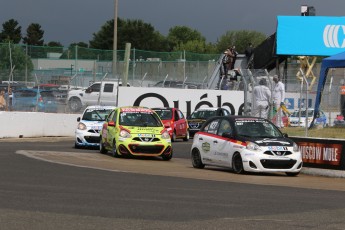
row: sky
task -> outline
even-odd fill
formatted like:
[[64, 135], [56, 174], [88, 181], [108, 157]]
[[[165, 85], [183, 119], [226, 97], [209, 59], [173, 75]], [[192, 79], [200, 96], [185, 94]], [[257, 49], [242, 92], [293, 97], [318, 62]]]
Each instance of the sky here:
[[[301, 5], [314, 6], [317, 16], [345, 16], [345, 0], [307, 0], [303, 1], [291, 0], [170, 0], [118, 0], [118, 17], [122, 19], [139, 19], [151, 25], [165, 37], [168, 33], [169, 29], [175, 26], [185, 26], [197, 30], [206, 38], [207, 42], [215, 43], [218, 39], [228, 31], [246, 30], [257, 31], [269, 35], [273, 34], [276, 30], [278, 15], [297, 16], [301, 15]], [[11, 19], [17, 20], [22, 29], [22, 37], [26, 36], [26, 29], [32, 23], [38, 23], [44, 31], [44, 42], [56, 41], [67, 47], [70, 43], [84, 42], [88, 44], [93, 38], [93, 34], [98, 32], [105, 22], [114, 18], [115, 6], [115, 0], [60, 0], [56, 1], [46, 0], [0, 0], [0, 25]]]

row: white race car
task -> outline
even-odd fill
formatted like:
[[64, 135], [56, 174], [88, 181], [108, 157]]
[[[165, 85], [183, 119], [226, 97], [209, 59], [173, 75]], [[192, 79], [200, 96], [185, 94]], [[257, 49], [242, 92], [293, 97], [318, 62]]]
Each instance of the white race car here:
[[99, 147], [100, 139], [100, 135], [99, 133], [102, 129], [102, 127], [107, 115], [116, 107], [114, 106], [102, 106], [97, 105], [93, 106], [88, 106], [83, 112], [82, 116], [77, 118], [78, 123], [77, 127], [75, 131], [75, 148], [88, 147]]
[[[309, 117], [307, 118], [308, 122], [308, 127], [310, 127], [312, 121], [314, 116], [314, 110], [313, 108], [309, 108], [308, 111], [308, 116], [306, 116], [307, 112], [306, 109], [301, 109], [301, 111], [297, 110], [296, 110], [291, 114], [289, 118], [291, 128], [292, 127], [306, 127], [306, 117]], [[325, 127], [328, 126], [328, 120], [324, 112], [325, 111], [320, 110], [319, 111], [314, 121], [314, 125], [317, 126]]]
[[207, 165], [211, 165], [231, 168], [235, 173], [254, 172], [283, 172], [290, 176], [295, 176], [299, 174], [303, 165], [301, 153], [296, 143], [290, 139], [268, 120], [262, 118], [241, 116], [218, 116], [210, 119], [205, 122], [200, 131], [195, 134], [191, 150], [191, 159], [193, 167], [198, 168], [203, 168]]

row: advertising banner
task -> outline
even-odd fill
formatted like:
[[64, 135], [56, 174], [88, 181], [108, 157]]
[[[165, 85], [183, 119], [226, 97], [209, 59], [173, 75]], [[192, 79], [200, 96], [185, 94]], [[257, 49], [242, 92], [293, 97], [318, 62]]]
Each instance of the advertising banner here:
[[302, 155], [304, 165], [306, 165], [310, 167], [314, 166], [318, 166], [324, 168], [341, 169], [345, 169], [344, 146], [344, 141], [341, 140], [327, 139], [309, 138], [295, 137], [291, 137], [298, 145]]
[[345, 17], [310, 16], [277, 16], [277, 48], [276, 53], [279, 55], [322, 56], [330, 56], [345, 51]]
[[147, 88], [143, 87], [119, 87], [118, 106], [143, 106], [151, 108], [156, 107], [173, 107], [178, 108], [187, 116], [196, 109], [202, 107], [222, 107], [228, 109], [232, 115], [238, 115], [243, 113], [244, 105], [244, 91], [212, 90], [188, 89], [162, 88], [157, 88], [151, 87]]

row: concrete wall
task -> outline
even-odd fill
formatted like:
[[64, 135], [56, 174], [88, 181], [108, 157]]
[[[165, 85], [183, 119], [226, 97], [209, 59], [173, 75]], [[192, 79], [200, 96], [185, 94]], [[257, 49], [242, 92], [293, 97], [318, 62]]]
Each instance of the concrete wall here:
[[0, 111], [0, 138], [7, 138], [20, 137], [22, 134], [22, 137], [32, 137], [55, 136], [73, 136], [78, 123], [77, 118], [81, 114], [57, 114], [51, 113], [29, 112], [8, 112]]
[[58, 68], [67, 69], [71, 68], [71, 65], [73, 65], [73, 73], [75, 73], [76, 69], [78, 70], [81, 68], [85, 70], [86, 71], [93, 71], [96, 66], [95, 65], [96, 61], [94, 60], [80, 60], [76, 61], [75, 59], [56, 59], [53, 58], [49, 59], [32, 59], [32, 62], [35, 70], [45, 70]]

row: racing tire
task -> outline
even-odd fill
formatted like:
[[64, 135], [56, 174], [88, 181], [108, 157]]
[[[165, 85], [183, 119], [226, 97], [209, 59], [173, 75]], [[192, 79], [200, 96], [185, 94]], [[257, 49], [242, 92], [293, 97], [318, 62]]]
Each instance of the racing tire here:
[[203, 169], [205, 166], [206, 165], [202, 163], [201, 157], [200, 153], [198, 149], [194, 148], [191, 153], [191, 156], [192, 164], [194, 168]]
[[102, 137], [100, 137], [99, 150], [101, 154], [107, 154], [108, 151], [106, 149], [102, 141]]
[[172, 150], [171, 153], [168, 155], [164, 155], [163, 153], [162, 158], [164, 161], [168, 161], [172, 159], [173, 154]]
[[80, 111], [81, 107], [82, 109], [82, 104], [79, 98], [73, 97], [68, 101], [68, 104], [69, 108], [72, 112], [76, 112]]
[[235, 153], [234, 154], [232, 158], [232, 167], [233, 171], [237, 174], [243, 174], [245, 171], [244, 170], [241, 154], [237, 152]]
[[112, 156], [117, 158], [118, 157], [119, 157], [118, 151], [116, 146], [116, 142], [114, 139], [113, 143], [112, 150], [111, 152]]
[[74, 145], [75, 149], [80, 149], [81, 147], [75, 143]]
[[187, 129], [186, 135], [183, 139], [183, 141], [188, 141], [190, 139], [189, 132]]
[[298, 175], [300, 172], [286, 172], [286, 175], [290, 177], [294, 177]]
[[177, 138], [176, 136], [176, 132], [175, 129], [172, 135], [171, 141], [174, 142], [176, 142]]

